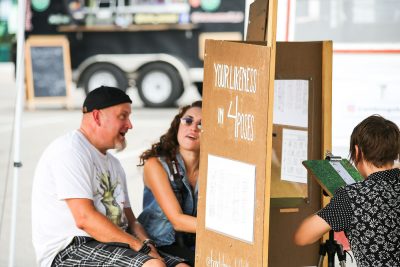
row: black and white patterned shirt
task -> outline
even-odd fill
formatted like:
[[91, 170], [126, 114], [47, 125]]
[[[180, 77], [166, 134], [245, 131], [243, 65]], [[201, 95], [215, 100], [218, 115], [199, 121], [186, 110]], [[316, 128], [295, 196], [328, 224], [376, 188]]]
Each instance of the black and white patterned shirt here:
[[329, 224], [334, 231], [344, 231], [350, 242], [352, 250], [358, 265], [362, 267], [377, 266], [400, 267], [400, 169], [392, 169], [385, 171], [377, 172], [370, 175], [366, 180], [338, 189], [328, 205], [316, 214], [322, 218]]

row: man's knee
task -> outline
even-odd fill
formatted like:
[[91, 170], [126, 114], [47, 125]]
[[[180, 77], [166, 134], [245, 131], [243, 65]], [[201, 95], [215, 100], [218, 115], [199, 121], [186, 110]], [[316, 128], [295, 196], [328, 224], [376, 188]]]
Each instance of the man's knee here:
[[146, 261], [144, 265], [142, 266], [145, 267], [166, 267], [165, 263], [158, 259], [153, 259]]
[[184, 263], [179, 263], [179, 264], [175, 266], [177, 267], [190, 267], [188, 264]]

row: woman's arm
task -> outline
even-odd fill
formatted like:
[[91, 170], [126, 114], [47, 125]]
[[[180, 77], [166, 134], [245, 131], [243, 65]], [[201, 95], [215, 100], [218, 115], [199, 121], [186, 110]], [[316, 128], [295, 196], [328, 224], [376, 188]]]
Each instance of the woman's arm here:
[[151, 158], [146, 161], [144, 168], [144, 183], [152, 192], [156, 200], [168, 219], [171, 223], [176, 231], [180, 231], [194, 233], [196, 232], [196, 217], [184, 214], [176, 197], [172, 189], [166, 172], [157, 158]]
[[313, 243], [317, 241], [327, 232], [331, 229], [330, 225], [323, 219], [317, 215], [312, 215], [304, 220], [299, 227], [296, 232], [294, 236], [294, 243], [300, 246], [308, 245]]

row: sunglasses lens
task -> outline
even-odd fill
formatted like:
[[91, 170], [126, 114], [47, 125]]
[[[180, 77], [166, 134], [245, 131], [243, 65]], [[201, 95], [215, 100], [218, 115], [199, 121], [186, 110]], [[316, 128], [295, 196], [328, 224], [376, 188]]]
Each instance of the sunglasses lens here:
[[189, 126], [193, 123], [193, 119], [191, 118], [182, 118], [181, 120], [185, 125]]
[[[191, 126], [194, 122], [193, 118], [187, 117], [189, 118], [181, 118], [181, 123], [182, 123], [186, 126]], [[197, 124], [197, 127], [200, 131], [202, 127], [201, 122], [200, 120]]]

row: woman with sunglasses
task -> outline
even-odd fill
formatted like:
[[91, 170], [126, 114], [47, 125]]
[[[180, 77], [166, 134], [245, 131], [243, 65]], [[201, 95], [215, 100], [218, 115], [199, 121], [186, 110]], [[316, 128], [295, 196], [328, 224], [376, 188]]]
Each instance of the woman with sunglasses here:
[[198, 189], [197, 185], [199, 166], [201, 122], [202, 118], [202, 101], [196, 101], [190, 105], [183, 107], [175, 117], [166, 133], [160, 137], [159, 141], [151, 146], [152, 147], [141, 154], [139, 166], [144, 166], [144, 182], [143, 211], [138, 218], [151, 238], [151, 242], [155, 244], [159, 251], [186, 259], [190, 265], [194, 267], [194, 255]]

